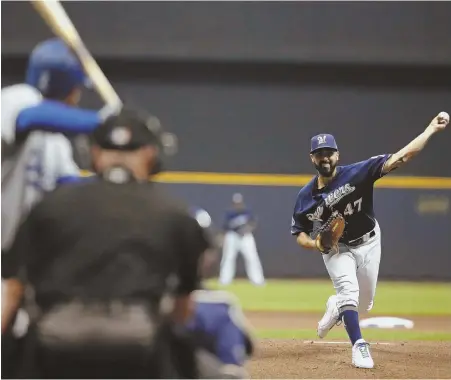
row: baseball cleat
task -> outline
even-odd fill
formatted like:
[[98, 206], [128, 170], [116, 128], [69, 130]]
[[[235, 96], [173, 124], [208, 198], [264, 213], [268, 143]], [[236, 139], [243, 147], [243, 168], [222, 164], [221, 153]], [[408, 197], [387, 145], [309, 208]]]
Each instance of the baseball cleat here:
[[329, 298], [326, 304], [326, 311], [323, 317], [318, 323], [317, 334], [320, 339], [324, 338], [333, 327], [341, 322], [339, 318], [339, 311], [337, 305], [337, 296], [332, 294]]
[[355, 343], [352, 349], [352, 363], [355, 367], [359, 368], [363, 368], [370, 369], [374, 367], [374, 362], [371, 355], [368, 343], [363, 339], [358, 339]]

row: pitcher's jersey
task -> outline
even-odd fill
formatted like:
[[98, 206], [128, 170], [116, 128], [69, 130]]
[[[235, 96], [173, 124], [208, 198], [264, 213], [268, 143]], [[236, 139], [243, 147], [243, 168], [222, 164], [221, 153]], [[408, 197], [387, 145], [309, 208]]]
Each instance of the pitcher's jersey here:
[[41, 198], [44, 192], [53, 190], [58, 184], [72, 179], [79, 176], [79, 169], [73, 160], [72, 147], [68, 139], [61, 132], [86, 132], [91, 131], [98, 125], [99, 119], [96, 112], [76, 109], [58, 102], [42, 100], [38, 92], [34, 98], [30, 95], [35, 90], [25, 85], [16, 85], [2, 90], [2, 138], [7, 144], [14, 145], [14, 149], [10, 156], [2, 158], [2, 208], [1, 213], [2, 251], [7, 250], [12, 242], [19, 224], [27, 216], [29, 211]]
[[373, 207], [373, 191], [375, 181], [382, 177], [382, 169], [390, 154], [386, 154], [372, 157], [368, 160], [345, 166], [337, 166], [337, 173], [335, 178], [326, 186], [318, 191], [317, 183], [318, 177], [314, 177], [307, 185], [302, 188], [298, 194], [292, 217], [291, 234], [296, 235], [302, 232], [310, 234], [326, 221], [334, 210], [338, 210], [345, 218], [346, 226], [341, 241], [345, 243], [356, 239], [371, 231], [375, 226], [376, 222]]

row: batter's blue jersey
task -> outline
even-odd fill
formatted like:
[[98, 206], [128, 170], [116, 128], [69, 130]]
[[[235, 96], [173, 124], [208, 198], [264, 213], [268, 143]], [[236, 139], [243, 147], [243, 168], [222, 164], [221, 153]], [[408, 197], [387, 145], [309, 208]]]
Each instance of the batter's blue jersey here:
[[346, 223], [345, 231], [340, 241], [344, 243], [354, 240], [369, 232], [374, 228], [376, 223], [373, 205], [373, 195], [374, 183], [383, 176], [382, 169], [390, 154], [383, 154], [358, 163], [344, 166], [337, 166], [337, 174], [330, 183], [319, 191], [317, 185], [318, 176], [314, 177], [309, 183], [302, 188], [298, 194], [292, 217], [291, 234], [296, 235], [302, 232], [310, 234], [315, 230], [317, 226], [323, 224], [330, 216], [333, 211], [337, 210], [345, 217]]
[[[9, 156], [2, 159], [2, 249], [7, 249], [15, 235], [16, 230], [20, 222], [26, 215], [33, 205], [39, 202], [45, 192], [54, 190], [57, 185], [73, 181], [79, 176], [79, 169], [74, 161], [71, 145], [65, 134], [90, 133], [101, 123], [101, 117], [97, 112], [69, 106], [61, 102], [42, 99], [35, 89], [24, 85], [16, 85], [2, 90], [2, 137], [15, 148]], [[23, 101], [27, 95], [30, 101]], [[34, 102], [30, 97], [34, 94]]]

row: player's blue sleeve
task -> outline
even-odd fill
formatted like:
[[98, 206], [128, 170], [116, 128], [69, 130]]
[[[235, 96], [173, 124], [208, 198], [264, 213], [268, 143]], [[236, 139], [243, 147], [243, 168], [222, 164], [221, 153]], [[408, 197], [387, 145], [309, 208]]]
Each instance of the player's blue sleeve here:
[[313, 225], [311, 221], [307, 219], [307, 218], [302, 211], [301, 203], [302, 201], [302, 196], [300, 192], [297, 198], [292, 217], [291, 224], [291, 234], [295, 236], [299, 235], [302, 232], [309, 234], [313, 230]]
[[231, 365], [242, 366], [247, 359], [253, 354], [254, 347], [252, 329], [244, 315], [238, 302], [233, 295], [223, 291], [197, 290], [192, 295], [196, 305], [193, 317], [186, 326], [191, 330], [205, 335], [211, 337], [211, 349], [220, 361], [227, 365]]
[[247, 358], [246, 347], [246, 339], [241, 329], [236, 326], [230, 318], [221, 325], [217, 332], [216, 341], [216, 354], [223, 364], [233, 364], [239, 366], [243, 366]]
[[101, 122], [101, 118], [96, 111], [76, 108], [57, 101], [50, 101], [46, 100], [35, 106], [22, 110], [18, 116], [16, 123], [16, 133], [23, 133], [38, 130], [69, 134], [90, 134]]
[[303, 215], [295, 212], [292, 217], [291, 226], [291, 234], [296, 236], [303, 232], [307, 234], [310, 234], [313, 228], [313, 226], [311, 222]]
[[356, 165], [360, 171], [364, 173], [367, 179], [369, 179], [373, 182], [383, 177], [382, 170], [385, 163], [391, 155], [389, 154], [381, 154], [383, 155], [374, 156], [364, 161], [357, 163]]

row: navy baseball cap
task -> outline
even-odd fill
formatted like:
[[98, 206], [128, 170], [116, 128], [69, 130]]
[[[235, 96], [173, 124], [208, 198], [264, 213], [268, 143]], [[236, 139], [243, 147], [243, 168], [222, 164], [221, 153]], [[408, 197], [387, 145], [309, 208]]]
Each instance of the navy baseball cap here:
[[337, 151], [338, 151], [338, 147], [335, 140], [334, 136], [330, 134], [318, 134], [311, 139], [311, 146], [310, 153], [312, 153], [317, 150], [319, 149], [326, 148], [333, 149]]

